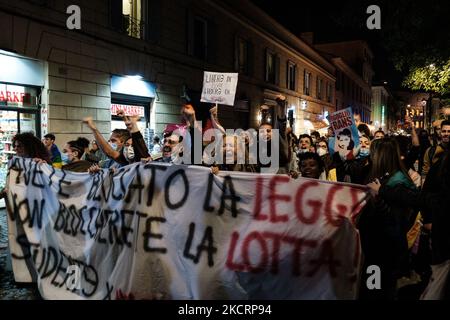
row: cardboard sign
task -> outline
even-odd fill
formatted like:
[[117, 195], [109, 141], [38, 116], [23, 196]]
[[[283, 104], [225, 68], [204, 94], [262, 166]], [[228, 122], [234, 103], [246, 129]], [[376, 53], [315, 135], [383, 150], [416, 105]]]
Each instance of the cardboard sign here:
[[337, 111], [329, 115], [327, 118], [330, 124], [330, 126], [334, 131], [334, 137], [329, 139], [329, 149], [331, 154], [338, 152], [342, 160], [350, 160], [356, 158], [354, 152], [359, 145], [359, 134], [355, 122], [351, 108], [341, 110]]
[[234, 105], [235, 96], [238, 79], [238, 73], [221, 73], [209, 72], [205, 71], [201, 98], [201, 102], [214, 103], [232, 106]]

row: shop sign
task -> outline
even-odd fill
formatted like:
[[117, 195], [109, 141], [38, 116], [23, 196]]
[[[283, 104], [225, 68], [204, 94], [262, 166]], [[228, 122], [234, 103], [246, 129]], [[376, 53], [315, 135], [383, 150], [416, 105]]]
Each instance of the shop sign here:
[[126, 116], [139, 116], [144, 117], [145, 115], [145, 111], [143, 106], [128, 105], [118, 104], [111, 104], [111, 114], [113, 115], [117, 115], [118, 110], [123, 110]]

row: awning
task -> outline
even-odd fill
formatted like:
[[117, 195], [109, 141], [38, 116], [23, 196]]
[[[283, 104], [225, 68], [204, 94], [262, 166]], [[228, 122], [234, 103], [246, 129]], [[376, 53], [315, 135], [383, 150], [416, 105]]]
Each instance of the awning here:
[[113, 75], [111, 78], [111, 92], [115, 93], [131, 95], [154, 98], [156, 96], [156, 92], [155, 85], [147, 81], [142, 80], [137, 77], [125, 77]]

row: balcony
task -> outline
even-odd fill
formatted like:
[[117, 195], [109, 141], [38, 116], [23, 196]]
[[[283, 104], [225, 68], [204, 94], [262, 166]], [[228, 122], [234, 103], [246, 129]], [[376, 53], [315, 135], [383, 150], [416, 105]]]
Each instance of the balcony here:
[[142, 39], [144, 34], [144, 21], [136, 19], [129, 15], [123, 15], [123, 20], [122, 29], [127, 35], [138, 39]]

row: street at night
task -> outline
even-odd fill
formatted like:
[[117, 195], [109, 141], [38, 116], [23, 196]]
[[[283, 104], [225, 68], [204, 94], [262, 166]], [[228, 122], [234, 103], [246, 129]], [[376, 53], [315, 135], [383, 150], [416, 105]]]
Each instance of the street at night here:
[[[49, 0], [0, 0], [0, 217], [0, 300], [156, 300], [178, 301], [169, 312], [180, 317], [210, 317], [234, 315], [272, 317], [281, 315], [275, 301], [322, 300], [387, 301], [449, 300], [450, 296], [450, 151], [450, 45], [447, 0], [414, 1], [401, 0], [310, 2], [255, 0], [90, 0], [57, 1]], [[233, 302], [222, 306], [194, 304], [208, 300]]]

